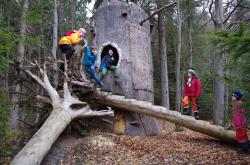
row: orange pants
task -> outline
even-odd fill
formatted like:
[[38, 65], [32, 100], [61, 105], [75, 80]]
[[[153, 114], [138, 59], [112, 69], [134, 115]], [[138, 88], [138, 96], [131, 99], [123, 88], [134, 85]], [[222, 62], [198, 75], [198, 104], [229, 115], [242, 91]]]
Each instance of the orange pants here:
[[193, 110], [194, 112], [198, 112], [197, 101], [197, 97], [193, 96], [185, 96], [182, 101], [182, 107], [185, 108], [189, 108], [190, 101], [192, 104]]

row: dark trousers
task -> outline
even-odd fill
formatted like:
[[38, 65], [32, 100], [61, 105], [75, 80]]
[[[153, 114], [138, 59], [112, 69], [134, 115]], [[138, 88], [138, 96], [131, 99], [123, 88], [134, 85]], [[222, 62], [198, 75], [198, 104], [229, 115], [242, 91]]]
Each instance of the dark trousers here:
[[66, 55], [66, 59], [69, 60], [73, 55], [75, 51], [74, 47], [72, 45], [66, 44], [63, 44], [59, 45], [59, 46], [63, 54], [64, 53]]
[[[66, 60], [68, 61], [73, 55], [75, 51], [74, 47], [72, 45], [66, 44], [63, 44], [59, 45], [60, 50], [61, 48], [62, 54], [63, 52], [66, 56]], [[63, 73], [64, 71], [64, 64], [61, 64], [59, 67], [59, 71], [60, 69]]]

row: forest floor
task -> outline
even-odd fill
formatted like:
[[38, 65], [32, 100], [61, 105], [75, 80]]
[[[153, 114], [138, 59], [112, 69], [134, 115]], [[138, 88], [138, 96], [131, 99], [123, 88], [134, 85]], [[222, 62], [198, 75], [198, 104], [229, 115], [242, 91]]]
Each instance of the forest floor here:
[[159, 136], [151, 137], [135, 137], [120, 135], [98, 131], [99, 130], [91, 131], [88, 135], [84, 137], [68, 135], [66, 136], [61, 136], [43, 162], [42, 165], [80, 165], [84, 164], [91, 165], [108, 165], [112, 164], [137, 165], [147, 164], [151, 165], [168, 164], [235, 164], [239, 165], [242, 164], [250, 164], [250, 155], [240, 154], [238, 146], [226, 144], [202, 134], [186, 129], [184, 131], [178, 132], [174, 131], [175, 125], [167, 122], [160, 122], [162, 127], [161, 133]]

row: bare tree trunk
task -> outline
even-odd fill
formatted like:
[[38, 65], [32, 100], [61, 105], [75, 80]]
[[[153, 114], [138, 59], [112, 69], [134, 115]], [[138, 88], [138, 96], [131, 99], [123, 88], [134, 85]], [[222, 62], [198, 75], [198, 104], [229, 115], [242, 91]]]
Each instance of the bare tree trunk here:
[[[26, 21], [25, 21], [29, 5], [29, 0], [23, 0], [22, 9], [21, 19], [20, 30], [20, 34], [22, 38], [22, 40], [25, 40], [26, 36], [27, 26]], [[18, 129], [20, 125], [19, 120], [18, 121], [19, 116], [20, 106], [17, 104], [15, 104], [12, 108], [10, 114], [10, 124], [12, 129]], [[13, 103], [14, 102], [18, 102], [19, 100], [19, 98], [17, 94], [15, 93], [21, 93], [21, 85], [19, 81], [18, 77], [20, 77], [20, 73], [18, 73], [16, 81], [17, 81], [15, 85], [14, 86], [13, 94], [11, 99]], [[25, 54], [25, 46], [24, 41], [20, 41], [17, 49], [19, 57], [18, 60], [18, 64], [20, 67], [22, 66], [23, 58]]]
[[[217, 48], [216, 50], [215, 63], [215, 75], [214, 94], [214, 123], [218, 125], [223, 125], [224, 121], [224, 113], [225, 97], [224, 99], [225, 93], [225, 87], [223, 78], [224, 76], [224, 69], [223, 71], [224, 59], [222, 54], [221, 56], [221, 50]], [[215, 0], [215, 16], [216, 22], [215, 27], [218, 28], [223, 28], [223, 2], [219, 0]]]
[[175, 109], [178, 111], [180, 111], [181, 94], [180, 91], [181, 93], [180, 78], [180, 65], [181, 55], [182, 39], [182, 32], [181, 34], [182, 26], [181, 20], [180, 5], [180, 1], [177, 1], [177, 21], [178, 35], [177, 44], [176, 61], [176, 104]]
[[[167, 51], [166, 44], [166, 33], [164, 19], [164, 12], [162, 11], [158, 13], [158, 28], [159, 46], [159, 53], [161, 64], [161, 105], [167, 108], [168, 109], [170, 108], [169, 101], [169, 91], [168, 74], [168, 69], [167, 58], [167, 54], [166, 49]], [[162, 2], [158, 1], [157, 2], [157, 8], [161, 8], [163, 6]]]
[[[230, 109], [229, 104], [229, 96], [230, 98], [229, 91], [229, 86], [227, 85], [225, 85], [225, 94], [224, 96], [225, 104], [224, 108], [225, 106], [224, 116], [227, 117], [229, 112], [229, 107]], [[224, 72], [226, 72], [223, 74], [227, 77], [231, 76], [230, 75], [230, 68], [226, 68]], [[229, 63], [229, 57], [227, 53], [225, 53], [225, 63]]]
[[191, 15], [192, 9], [191, 11], [192, 7], [191, 3], [192, 3], [190, 0], [187, 1], [188, 5], [188, 15], [189, 15], [187, 20], [188, 22], [188, 33], [189, 49], [189, 63], [188, 61], [189, 67], [192, 67], [193, 56], [192, 43], [192, 22], [191, 24], [192, 17], [192, 13]]
[[236, 139], [235, 132], [231, 130], [226, 130], [222, 127], [220, 126], [212, 125], [208, 122], [200, 120], [195, 120], [193, 117], [189, 116], [183, 115], [179, 112], [169, 110], [165, 108], [165, 107], [152, 105], [152, 103], [143, 101], [139, 101], [135, 99], [127, 99], [123, 96], [114, 95], [110, 95], [106, 93], [101, 92], [96, 94], [95, 99], [98, 103], [100, 103], [113, 107], [128, 111], [135, 112], [151, 116], [169, 121], [188, 128], [194, 131], [196, 131], [207, 135], [212, 137], [217, 138], [223, 141], [236, 142]]
[[58, 4], [57, 0], [54, 0], [54, 6], [53, 15], [53, 19], [54, 23], [53, 24], [53, 38], [51, 51], [54, 59], [53, 58], [54, 62], [54, 66], [53, 64], [55, 70], [54, 83], [54, 84], [58, 84], [58, 80], [57, 67], [57, 50], [58, 34], [58, 12], [57, 7], [58, 9]]
[[[26, 18], [29, 6], [29, 0], [23, 0], [23, 5], [21, 18], [20, 33], [21, 36], [23, 40], [26, 38], [27, 25], [25, 19], [26, 21]], [[22, 58], [24, 57], [25, 51], [25, 46], [24, 42], [19, 42], [18, 46], [18, 50], [17, 50], [19, 55], [21, 58], [21, 60], [23, 60]]]
[[70, 1], [71, 5], [71, 28], [74, 29], [75, 27], [75, 22], [76, 18], [75, 20], [76, 6], [76, 0], [72, 0]]
[[57, 43], [58, 41], [58, 13], [57, 9], [58, 5], [57, 0], [54, 0], [54, 6], [53, 15], [53, 19], [54, 23], [53, 24], [53, 38], [51, 51], [54, 58], [55, 60], [56, 58]]

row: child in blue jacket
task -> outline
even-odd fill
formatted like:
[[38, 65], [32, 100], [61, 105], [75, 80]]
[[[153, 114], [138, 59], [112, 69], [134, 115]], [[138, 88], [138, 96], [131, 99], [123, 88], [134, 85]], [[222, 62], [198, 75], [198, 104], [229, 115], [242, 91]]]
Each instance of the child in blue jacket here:
[[95, 63], [97, 59], [98, 54], [98, 50], [97, 47], [91, 47], [91, 50], [89, 46], [86, 46], [85, 49], [85, 55], [83, 61], [84, 66], [85, 64], [85, 69], [88, 74], [89, 74], [91, 78], [95, 80], [96, 83], [100, 86], [104, 85], [103, 84], [98, 76], [97, 76], [95, 68]]

